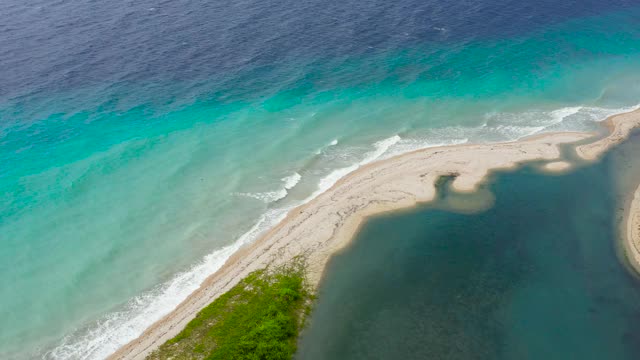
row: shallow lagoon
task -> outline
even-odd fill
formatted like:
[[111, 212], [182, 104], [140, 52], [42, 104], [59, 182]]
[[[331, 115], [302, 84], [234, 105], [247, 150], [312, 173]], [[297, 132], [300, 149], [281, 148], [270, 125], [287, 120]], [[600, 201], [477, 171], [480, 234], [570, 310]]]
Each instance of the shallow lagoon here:
[[319, 290], [319, 299], [308, 327], [301, 340], [297, 359], [640, 359], [640, 283], [620, 255], [619, 229], [626, 194], [639, 178], [633, 154], [640, 154], [640, 140], [636, 136], [594, 165], [585, 166], [565, 175], [543, 174], [534, 163], [515, 172], [496, 174], [487, 187], [495, 195], [495, 204], [487, 210], [474, 213], [449, 211], [451, 195], [444, 195], [436, 204], [372, 219], [364, 227], [351, 246], [332, 260]]

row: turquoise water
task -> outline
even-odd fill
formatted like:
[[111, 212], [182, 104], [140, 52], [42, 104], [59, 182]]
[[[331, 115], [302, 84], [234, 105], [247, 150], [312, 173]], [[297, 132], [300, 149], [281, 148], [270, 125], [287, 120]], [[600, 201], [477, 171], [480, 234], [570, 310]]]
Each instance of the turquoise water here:
[[637, 359], [640, 355], [639, 325], [637, 320], [640, 315], [640, 280], [627, 268], [625, 258], [619, 257], [620, 225], [625, 196], [631, 194], [640, 179], [640, 164], [637, 159], [640, 137], [636, 136], [632, 141], [615, 150], [601, 162], [562, 176], [544, 175], [532, 165], [516, 172], [497, 175], [489, 186], [496, 199], [493, 208], [474, 214], [462, 214], [439, 209], [449, 203], [446, 195], [438, 204], [405, 213], [376, 218], [368, 222], [350, 247], [332, 260], [319, 291], [319, 300], [300, 344], [298, 359], [601, 359]]
[[30, 6], [9, 2], [1, 6], [6, 17], [0, 39], [2, 75], [8, 85], [0, 90], [0, 315], [0, 355], [4, 358], [103, 358], [176, 306], [236, 249], [282, 219], [287, 211], [330, 187], [337, 179], [365, 163], [415, 149], [443, 144], [512, 140], [543, 131], [595, 129], [594, 121], [638, 105], [640, 97], [640, 8], [624, 1], [602, 4], [586, 1], [574, 6], [544, 2], [534, 9], [524, 2], [501, 3], [491, 0], [461, 12], [460, 5], [443, 2], [353, 5], [347, 12], [311, 2], [273, 13], [257, 2], [239, 10], [215, 4], [194, 8], [194, 4], [74, 4], [63, 2]]

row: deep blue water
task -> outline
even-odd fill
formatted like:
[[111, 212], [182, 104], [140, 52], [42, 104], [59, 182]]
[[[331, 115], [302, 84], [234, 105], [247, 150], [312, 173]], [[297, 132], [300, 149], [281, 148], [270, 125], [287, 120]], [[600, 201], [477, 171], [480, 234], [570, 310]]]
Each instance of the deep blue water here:
[[328, 188], [351, 169], [383, 157], [434, 145], [513, 140], [543, 131], [595, 129], [595, 121], [638, 105], [640, 96], [640, 5], [635, 1], [433, 1], [232, 1], [22, 1], [8, 0], [0, 3], [0, 319], [0, 358], [92, 359], [105, 357], [176, 306], [238, 248], [278, 222], [291, 209]]
[[[97, 86], [126, 96], [111, 100], [117, 103], [132, 97], [131, 107], [141, 100], [162, 104], [176, 97], [187, 97], [183, 87], [167, 88], [168, 84], [197, 82], [197, 87], [189, 95], [201, 100], [226, 102], [272, 95], [283, 87], [299, 89], [302, 72], [306, 81], [327, 88], [386, 80], [391, 74], [375, 70], [375, 61], [362, 69], [327, 75], [326, 70], [354, 58], [441, 44], [460, 44], [523, 37], [530, 33], [571, 19], [596, 16], [637, 6], [634, 0], [600, 1], [596, 0], [540, 1], [533, 3], [519, 0], [449, 1], [316, 1], [244, 1], [231, 4], [226, 2], [162, 1], [39, 1], [19, 2], [10, 0], [0, 4], [0, 75], [3, 85], [0, 89], [0, 99], [24, 102], [58, 93]], [[125, 85], [145, 87], [145, 91], [126, 94]], [[279, 83], [277, 87], [264, 85], [272, 81]], [[152, 91], [154, 86], [163, 86], [162, 91]]]
[[601, 162], [562, 176], [549, 176], [529, 167], [510, 173], [499, 174], [489, 187], [497, 199], [493, 207], [477, 214], [460, 214], [429, 207], [370, 220], [348, 249], [333, 259], [319, 291], [318, 303], [302, 339], [298, 359], [635, 359], [640, 357], [640, 279], [626, 265], [626, 259], [619, 256], [621, 210], [625, 198], [640, 180], [640, 164], [637, 160], [640, 137], [616, 150]]

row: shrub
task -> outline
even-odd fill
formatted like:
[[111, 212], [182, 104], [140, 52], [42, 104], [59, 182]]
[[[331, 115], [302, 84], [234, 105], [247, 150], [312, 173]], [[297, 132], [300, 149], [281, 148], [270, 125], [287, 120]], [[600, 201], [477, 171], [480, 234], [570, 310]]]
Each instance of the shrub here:
[[297, 257], [289, 264], [277, 268], [254, 271], [238, 284], [199, 312], [197, 316], [175, 337], [169, 340], [147, 357], [151, 359], [263, 360], [280, 360], [291, 359], [296, 350], [296, 343], [299, 332], [308, 313], [312, 296], [305, 281], [304, 272], [304, 262]]

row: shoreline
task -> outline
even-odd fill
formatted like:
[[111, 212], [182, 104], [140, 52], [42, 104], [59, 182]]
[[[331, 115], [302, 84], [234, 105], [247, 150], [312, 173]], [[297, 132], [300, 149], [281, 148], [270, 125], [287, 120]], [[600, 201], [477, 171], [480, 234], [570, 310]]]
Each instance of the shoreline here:
[[[497, 170], [512, 169], [525, 162], [545, 159], [550, 164], [563, 162], [560, 146], [592, 139], [595, 133], [571, 133], [547, 133], [508, 143], [465, 144], [422, 149], [365, 165], [341, 179], [329, 189], [309, 202], [290, 211], [284, 220], [252, 243], [244, 246], [234, 253], [219, 270], [207, 278], [202, 285], [175, 309], [145, 330], [143, 334], [111, 355], [109, 359], [142, 359], [160, 345], [177, 334], [201, 309], [232, 287], [253, 270], [283, 263], [297, 255], [304, 255], [308, 260], [308, 278], [314, 289], [320, 281], [326, 264], [332, 255], [348, 244], [366, 219], [370, 216], [411, 207], [434, 200], [436, 196], [436, 182], [443, 176], [455, 176], [451, 186], [458, 192], [473, 193], [490, 173]], [[587, 161], [594, 161], [610, 148], [623, 141], [635, 127], [640, 126], [640, 109], [612, 116], [605, 120], [609, 133], [606, 137], [575, 147], [577, 156]], [[640, 251], [634, 261], [640, 262]], [[640, 211], [640, 199], [636, 207]]]

